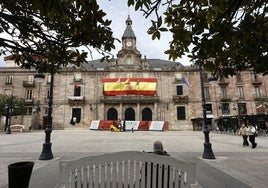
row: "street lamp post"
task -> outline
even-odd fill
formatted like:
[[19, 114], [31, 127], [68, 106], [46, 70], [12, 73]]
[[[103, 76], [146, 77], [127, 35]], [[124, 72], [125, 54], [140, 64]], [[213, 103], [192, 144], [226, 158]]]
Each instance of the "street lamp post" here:
[[207, 124], [206, 106], [205, 96], [204, 87], [203, 70], [202, 65], [200, 65], [200, 77], [201, 93], [202, 101], [203, 119], [203, 131], [205, 138], [204, 147], [204, 151], [202, 157], [206, 159], [215, 159], [214, 153], [213, 153], [209, 137], [209, 130]]
[[12, 114], [11, 109], [9, 106], [9, 104], [5, 104], [5, 108], [6, 108], [8, 112], [7, 121], [6, 120], [7, 125], [6, 130], [6, 134], [11, 134], [11, 128], [10, 130], [11, 120], [11, 112]]
[[240, 125], [240, 111], [239, 100], [238, 99], [236, 100], [237, 108], [236, 107], [234, 103], [233, 108], [233, 110], [237, 110], [237, 122], [239, 127]]
[[[48, 109], [47, 122], [45, 132], [45, 143], [43, 143], [43, 147], [39, 160], [48, 160], [53, 159], [53, 154], [51, 148], [52, 144], [50, 141], [52, 129], [52, 114], [53, 96], [54, 78], [54, 74], [51, 74], [50, 86], [49, 91]], [[42, 74], [39, 73], [34, 75], [36, 81], [40, 83], [41, 82], [42, 82], [45, 76]]]
[[217, 77], [213, 75], [211, 75], [208, 79], [210, 84], [214, 86], [214, 90], [215, 100], [215, 105], [217, 117], [217, 119], [219, 115], [218, 110], [217, 98], [216, 91], [216, 87]]
[[35, 107], [33, 120], [34, 120], [32, 124], [32, 128], [37, 130], [40, 129], [41, 125], [40, 124], [40, 100], [37, 100]]
[[14, 96], [12, 96], [8, 99], [8, 103], [5, 104], [5, 108], [6, 108], [8, 113], [8, 117], [6, 123], [7, 123], [6, 134], [11, 134], [11, 130], [10, 128], [11, 122], [11, 118], [15, 107], [16, 108], [17, 108], [17, 104], [15, 103], [14, 105]]

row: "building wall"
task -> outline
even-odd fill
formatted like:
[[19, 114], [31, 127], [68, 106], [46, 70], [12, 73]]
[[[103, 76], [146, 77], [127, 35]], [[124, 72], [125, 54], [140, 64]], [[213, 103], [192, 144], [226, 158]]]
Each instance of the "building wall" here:
[[[107, 120], [107, 110], [112, 107], [118, 110], [120, 119], [124, 119], [124, 113], [125, 109], [132, 107], [135, 111], [136, 120], [141, 120], [141, 112], [143, 108], [148, 107], [153, 111], [153, 120], [163, 120], [168, 121], [170, 130], [193, 130], [191, 119], [202, 117], [201, 93], [200, 82], [200, 75], [197, 69], [190, 67], [186, 70], [182, 71], [162, 71], [132, 72], [128, 71], [124, 72], [85, 71], [73, 70], [67, 70], [55, 75], [53, 102], [53, 128], [60, 129], [75, 127], [86, 129], [89, 127], [89, 122], [96, 119], [103, 120]], [[249, 72], [242, 72], [243, 82], [238, 83], [235, 77], [231, 77], [226, 80], [227, 84], [221, 84], [219, 80], [215, 87], [205, 81], [204, 86], [209, 88], [209, 92], [210, 98], [206, 99], [207, 104], [211, 104], [212, 108], [212, 114], [208, 114], [208, 117], [215, 118], [222, 116], [221, 106], [225, 103], [229, 104], [230, 111], [230, 115], [238, 115], [237, 103], [245, 103], [247, 114], [257, 114], [257, 106], [267, 101], [267, 76], [258, 75], [258, 83], [252, 82], [252, 74]], [[109, 104], [100, 103], [100, 99], [103, 95], [103, 86], [101, 79], [105, 77], [113, 77], [117, 78], [126, 76], [137, 77], [157, 77], [157, 96], [160, 102], [147, 104], [146, 103], [126, 104], [121, 103]], [[27, 106], [34, 108], [39, 99], [41, 108], [40, 117], [40, 123], [43, 124], [43, 120], [46, 115], [44, 110], [47, 106], [47, 101], [46, 97], [49, 86], [46, 79], [50, 76], [47, 74], [44, 82], [39, 85], [37, 82], [33, 87], [24, 87], [22, 82], [27, 80], [27, 75], [35, 75], [34, 71], [23, 70], [19, 68], [0, 67], [0, 87], [3, 88], [0, 93], [4, 94], [5, 89], [9, 89], [13, 90], [13, 96], [25, 98], [26, 89], [33, 89], [33, 102]], [[81, 88], [81, 94], [85, 99], [84, 104], [70, 104], [68, 98], [73, 96], [75, 87], [74, 76], [77, 72], [81, 72], [82, 77], [82, 81], [77, 83]], [[177, 95], [175, 87], [179, 85], [183, 85], [183, 95], [188, 96], [188, 101], [184, 102], [174, 102], [173, 96]], [[81, 108], [81, 122], [74, 125], [70, 124], [73, 108]], [[177, 107], [185, 107], [186, 120], [177, 120]], [[188, 79], [189, 87], [181, 82], [175, 82], [175, 79], [178, 74]], [[226, 86], [227, 90], [228, 100], [224, 101], [221, 96], [221, 86]], [[5, 85], [5, 79], [7, 74], [12, 74], [14, 78], [12, 85]], [[239, 99], [237, 87], [243, 87], [244, 94], [244, 98]], [[255, 91], [255, 87], [260, 87], [260, 97], [256, 99]], [[20, 122], [29, 124], [32, 122], [27, 115], [27, 121]], [[31, 125], [25, 125], [28, 127]]]

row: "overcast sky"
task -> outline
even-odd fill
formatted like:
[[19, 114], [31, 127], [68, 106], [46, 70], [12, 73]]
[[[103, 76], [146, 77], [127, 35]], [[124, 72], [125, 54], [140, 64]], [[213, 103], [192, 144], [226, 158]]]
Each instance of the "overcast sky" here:
[[[145, 19], [142, 12], [138, 11], [136, 12], [133, 7], [128, 7], [126, 0], [102, 0], [98, 2], [100, 6], [107, 14], [107, 18], [112, 20], [111, 27], [114, 33], [114, 37], [115, 37], [121, 40], [121, 38], [126, 27], [126, 23], [125, 22], [129, 14], [132, 20], [132, 28], [136, 36], [137, 44], [137, 49], [139, 50], [143, 58], [146, 54], [147, 59], [159, 59], [168, 60], [168, 56], [164, 53], [169, 47], [169, 41], [171, 41], [171, 34], [167, 32], [161, 34], [160, 40], [152, 40], [150, 35], [147, 34], [147, 30], [151, 25], [151, 21], [152, 17]], [[181, 62], [184, 65], [190, 65], [189, 58], [182, 58], [175, 61]], [[117, 52], [121, 49], [122, 45], [116, 41], [116, 49], [112, 53], [116, 56]]]
[[[150, 26], [152, 18], [147, 18], [143, 17], [143, 13], [139, 11], [135, 12], [133, 7], [128, 8], [126, 0], [100, 0], [98, 2], [100, 6], [107, 14], [106, 18], [112, 20], [111, 28], [113, 32], [113, 36], [121, 40], [123, 34], [126, 27], [126, 23], [125, 22], [129, 14], [132, 20], [132, 28], [136, 36], [137, 44], [137, 48], [142, 55], [142, 57], [146, 56], [148, 60], [149, 59], [159, 59], [168, 60], [168, 55], [164, 54], [164, 51], [168, 49], [169, 45], [169, 41], [171, 41], [171, 35], [167, 32], [161, 34], [161, 40], [152, 40], [150, 35], [147, 34], [147, 31]], [[116, 58], [117, 52], [122, 48], [122, 44], [116, 41], [115, 46], [116, 44], [116, 49], [111, 52]], [[190, 65], [189, 58], [184, 58], [176, 60], [184, 65]], [[98, 59], [102, 57], [98, 53], [93, 51], [93, 59]], [[3, 66], [3, 57], [1, 57], [0, 62], [0, 66]]]

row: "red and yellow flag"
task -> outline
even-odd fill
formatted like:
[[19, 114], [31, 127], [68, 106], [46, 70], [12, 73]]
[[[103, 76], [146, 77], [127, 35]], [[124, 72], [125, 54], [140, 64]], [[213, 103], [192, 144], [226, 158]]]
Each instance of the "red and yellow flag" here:
[[104, 78], [102, 79], [103, 85], [103, 91], [105, 96], [128, 95], [156, 95], [157, 78], [108, 78]]

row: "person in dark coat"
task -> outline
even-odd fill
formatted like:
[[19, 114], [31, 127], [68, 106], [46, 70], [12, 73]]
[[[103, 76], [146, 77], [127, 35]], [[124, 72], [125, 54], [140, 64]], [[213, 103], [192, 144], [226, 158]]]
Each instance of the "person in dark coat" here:
[[159, 155], [163, 155], [170, 156], [166, 151], [164, 151], [163, 145], [161, 141], [155, 141], [153, 145], [153, 148], [154, 152], [152, 152]]

